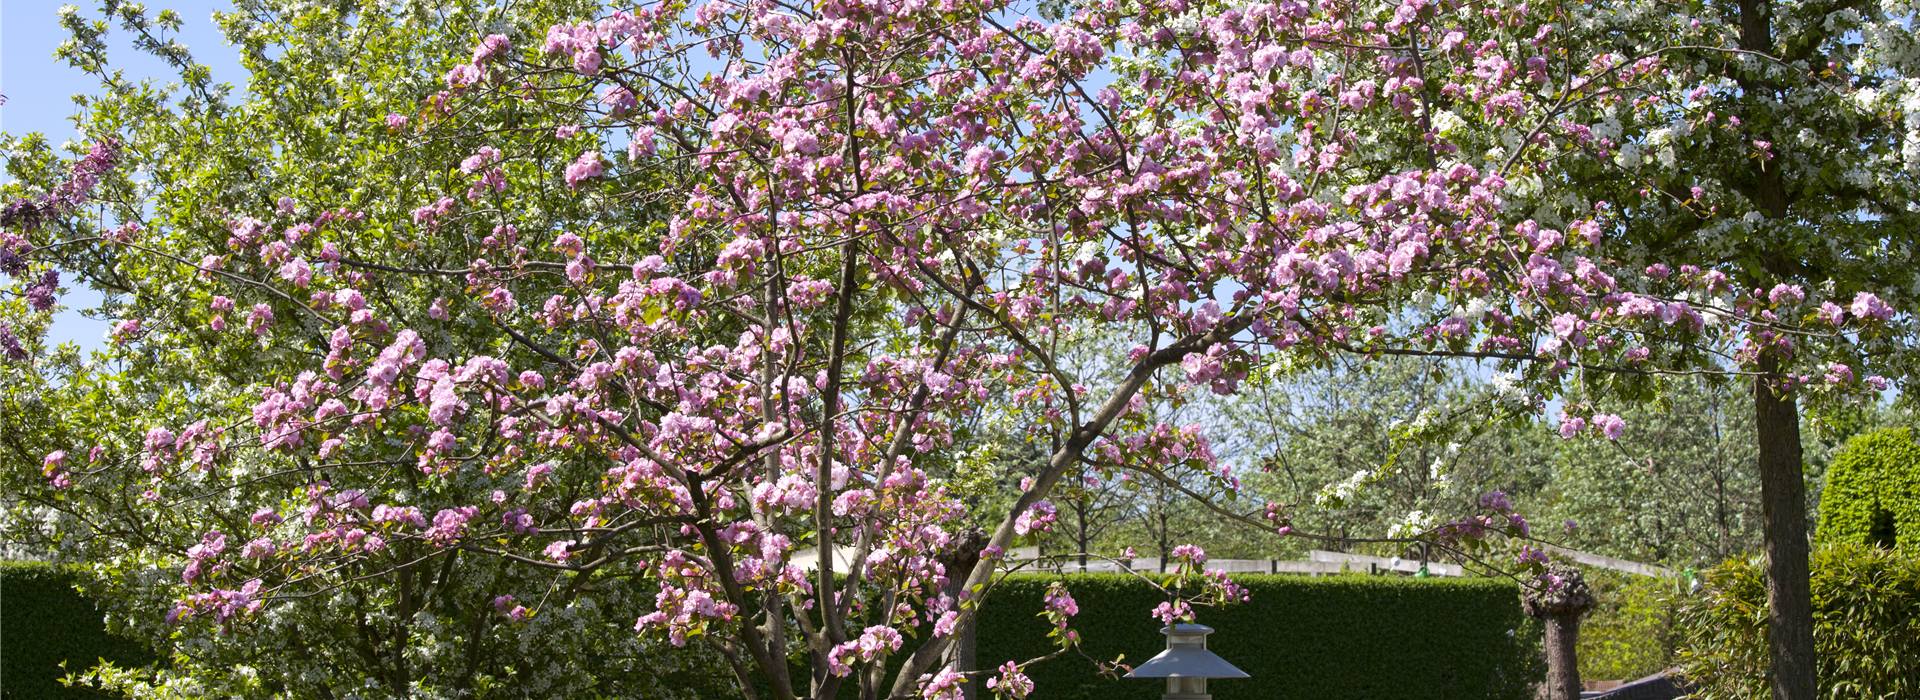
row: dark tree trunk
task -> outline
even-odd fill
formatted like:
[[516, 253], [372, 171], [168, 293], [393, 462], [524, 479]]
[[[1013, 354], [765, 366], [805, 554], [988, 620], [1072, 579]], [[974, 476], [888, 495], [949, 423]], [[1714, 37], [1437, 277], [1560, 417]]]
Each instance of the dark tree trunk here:
[[[1815, 700], [1817, 686], [1810, 588], [1805, 493], [1797, 407], [1790, 393], [1771, 391], [1765, 377], [1779, 371], [1780, 358], [1771, 350], [1763, 350], [1758, 361], [1763, 377], [1756, 380], [1754, 391], [1756, 435], [1762, 491], [1763, 528], [1769, 607], [1770, 680], [1772, 700]], [[1794, 197], [1790, 196], [1779, 165], [1755, 159], [1751, 185], [1744, 193], [1761, 213], [1771, 219], [1787, 219]], [[1741, 49], [1772, 55], [1776, 45], [1771, 32], [1772, 1], [1768, 0], [1739, 0]], [[1780, 89], [1747, 72], [1736, 72], [1742, 91], [1754, 101], [1780, 98]], [[1789, 278], [1786, 261], [1777, 253], [1762, 254], [1770, 274], [1783, 279]], [[1778, 142], [1778, 137], [1762, 131], [1751, 134], [1756, 139]]]
[[[947, 572], [948, 582], [942, 592], [952, 598], [957, 609], [962, 595], [968, 593], [965, 588], [965, 574], [979, 561], [981, 552], [987, 546], [988, 538], [983, 530], [971, 529], [958, 534], [950, 544], [948, 550], [940, 554], [938, 559]], [[954, 643], [949, 652], [950, 667], [956, 672], [964, 674], [977, 670], [975, 656], [976, 643], [974, 617], [969, 617], [954, 633]], [[978, 700], [980, 695], [979, 685], [985, 682], [983, 677], [967, 676], [967, 682], [961, 686], [965, 700]]]
[[[973, 617], [956, 632], [954, 652], [954, 667], [956, 672], [970, 673], [978, 670], [976, 663], [976, 628]], [[979, 700], [981, 696], [981, 684], [985, 682], [985, 676], [968, 676], [968, 682], [961, 686], [964, 700]]]
[[1543, 619], [1544, 643], [1548, 664], [1546, 700], [1579, 700], [1582, 689], [1582, 681], [1578, 670], [1577, 645], [1581, 619], [1579, 614], [1549, 615]]
[[[1789, 392], [1773, 390], [1766, 375], [1755, 380], [1754, 395], [1759, 468], [1761, 480], [1764, 542], [1769, 610], [1770, 681], [1773, 700], [1815, 700], [1817, 684], [1810, 583], [1806, 497], [1796, 402]], [[1778, 370], [1778, 359], [1770, 353], [1761, 356], [1760, 369], [1769, 375]]]

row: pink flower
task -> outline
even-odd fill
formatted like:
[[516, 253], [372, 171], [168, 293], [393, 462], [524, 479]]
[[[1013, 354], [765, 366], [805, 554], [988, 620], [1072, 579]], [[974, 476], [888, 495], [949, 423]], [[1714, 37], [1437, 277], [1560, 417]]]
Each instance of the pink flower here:
[[1008, 661], [999, 667], [999, 677], [987, 679], [986, 687], [991, 690], [1008, 695], [1014, 698], [1025, 698], [1032, 692], [1034, 685], [1030, 678], [1023, 674], [1014, 662]]
[[138, 338], [142, 331], [142, 323], [140, 319], [125, 319], [115, 324], [110, 331], [108, 337], [118, 344], [124, 344]]
[[959, 613], [951, 610], [945, 611], [934, 625], [932, 634], [936, 637], [944, 637], [952, 634], [958, 622]]
[[1587, 426], [1586, 420], [1563, 411], [1561, 415], [1561, 421], [1558, 432], [1562, 439], [1571, 439]]
[[471, 174], [478, 172], [483, 168], [502, 159], [502, 153], [497, 149], [491, 146], [482, 146], [473, 155], [462, 161], [459, 168], [462, 173]]
[[1563, 313], [1553, 318], [1551, 323], [1553, 331], [1556, 335], [1565, 338], [1571, 337], [1585, 325], [1578, 316], [1568, 313]]
[[524, 489], [530, 491], [536, 490], [545, 482], [547, 478], [553, 471], [553, 467], [549, 464], [541, 464], [529, 468], [525, 480]]
[[1204, 550], [1200, 546], [1189, 544], [1184, 544], [1174, 547], [1171, 553], [1172, 558], [1188, 562], [1197, 565], [1204, 564], [1208, 558]]
[[254, 334], [261, 335], [267, 332], [273, 322], [274, 316], [271, 306], [263, 302], [254, 306], [248, 317], [248, 326]]
[[[497, 612], [513, 623], [524, 622], [532, 616], [532, 612], [523, 606], [513, 605], [509, 610], [506, 606], [511, 605], [513, 600], [511, 596], [503, 596], [495, 600]], [[507, 603], [500, 603], [503, 597]]]
[[1884, 321], [1889, 320], [1893, 317], [1894, 313], [1893, 309], [1887, 306], [1874, 294], [1862, 291], [1857, 294], [1851, 306], [1852, 313], [1857, 317], [1864, 319], [1871, 319]]
[[257, 561], [272, 556], [277, 548], [272, 538], [268, 537], [259, 537], [245, 544], [241, 552], [242, 557]]
[[564, 173], [564, 180], [570, 189], [579, 189], [583, 180], [599, 177], [604, 173], [604, 166], [597, 152], [588, 152], [582, 154], [575, 162], [567, 166]]
[[1825, 379], [1828, 383], [1837, 385], [1851, 383], [1854, 378], [1853, 372], [1847, 365], [1835, 363], [1829, 366], [1825, 374]]
[[1079, 609], [1076, 601], [1061, 583], [1056, 582], [1050, 586], [1045, 596], [1048, 614], [1056, 620], [1055, 625], [1064, 628], [1067, 623], [1067, 618], [1078, 614]]
[[284, 280], [292, 282], [297, 287], [307, 287], [313, 279], [314, 273], [310, 265], [303, 258], [295, 257], [290, 260], [279, 269], [279, 276]]
[[985, 174], [991, 166], [994, 154], [993, 150], [990, 146], [983, 144], [974, 146], [965, 155], [963, 161], [963, 168], [966, 172], [978, 175]]
[[1041, 500], [1036, 502], [1016, 518], [1015, 530], [1018, 535], [1024, 536], [1034, 531], [1051, 532], [1051, 526], [1057, 519], [1057, 509], [1050, 501]]
[[1844, 323], [1845, 315], [1845, 310], [1840, 306], [1830, 301], [1822, 303], [1816, 315], [1817, 319], [1828, 324], [1837, 326]]
[[926, 700], [960, 700], [964, 697], [962, 686], [965, 682], [964, 677], [950, 668], [946, 668], [930, 676], [923, 676], [920, 680], [920, 693], [922, 698]]
[[1152, 611], [1151, 616], [1158, 618], [1166, 625], [1171, 625], [1180, 620], [1190, 620], [1192, 616], [1192, 611], [1190, 607], [1184, 600], [1169, 602], [1162, 602]]
[[450, 88], [463, 88], [477, 83], [482, 77], [482, 69], [470, 64], [463, 64], [452, 69], [445, 75], [445, 81]]
[[900, 650], [904, 640], [898, 630], [885, 626], [868, 626], [856, 642], [859, 651], [862, 658], [870, 661], [878, 657], [882, 652], [889, 653]]
[[653, 140], [656, 134], [655, 128], [650, 126], [635, 128], [628, 146], [628, 156], [630, 160], [636, 160], [642, 156], [651, 156], [657, 151]]
[[1608, 440], [1617, 440], [1624, 433], [1625, 421], [1620, 416], [1611, 414], [1596, 414], [1593, 418], [1593, 425], [1597, 427]]
[[583, 75], [593, 75], [599, 72], [603, 60], [597, 50], [588, 49], [574, 53], [572, 64], [575, 71]]
[[500, 34], [493, 34], [484, 38], [475, 48], [472, 54], [471, 63], [476, 66], [509, 50], [511, 46], [509, 38]]

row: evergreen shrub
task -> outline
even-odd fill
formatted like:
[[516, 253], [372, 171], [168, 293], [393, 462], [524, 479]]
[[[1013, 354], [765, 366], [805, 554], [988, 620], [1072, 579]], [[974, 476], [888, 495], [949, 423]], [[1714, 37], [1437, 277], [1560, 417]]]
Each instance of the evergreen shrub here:
[[[1920, 698], [1920, 561], [1872, 545], [1849, 543], [1816, 549], [1811, 563], [1819, 698], [1891, 699]], [[1701, 593], [1685, 600], [1679, 609], [1680, 669], [1699, 686], [1698, 700], [1762, 700], [1769, 697], [1767, 632], [1768, 609], [1763, 561], [1757, 558], [1728, 562], [1706, 573]]]
[[103, 658], [128, 668], [152, 663], [156, 657], [139, 642], [107, 633], [100, 609], [74, 589], [75, 575], [67, 569], [37, 562], [0, 562], [0, 698], [7, 700], [59, 700], [108, 697], [85, 686], [65, 687], [58, 680], [69, 672], [79, 674], [93, 667]]
[[1855, 436], [1833, 459], [1821, 497], [1818, 540], [1825, 544], [1858, 543], [1905, 549], [1909, 554], [1920, 553], [1920, 444], [1916, 444], [1909, 427], [1879, 430]]

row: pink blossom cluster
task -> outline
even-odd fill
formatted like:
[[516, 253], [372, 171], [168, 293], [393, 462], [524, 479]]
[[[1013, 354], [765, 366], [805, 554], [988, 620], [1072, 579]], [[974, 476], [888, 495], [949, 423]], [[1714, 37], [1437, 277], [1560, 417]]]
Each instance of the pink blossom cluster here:
[[995, 693], [995, 698], [1024, 698], [1033, 691], [1034, 685], [1031, 679], [1023, 673], [1019, 667], [1012, 660], [1002, 664], [998, 669], [998, 676], [986, 680], [986, 687]]

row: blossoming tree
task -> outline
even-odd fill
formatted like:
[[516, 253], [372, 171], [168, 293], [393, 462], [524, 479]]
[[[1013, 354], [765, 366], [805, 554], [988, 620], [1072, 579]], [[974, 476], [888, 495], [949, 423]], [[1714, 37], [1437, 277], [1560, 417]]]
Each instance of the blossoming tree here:
[[[1735, 338], [1736, 347], [1709, 364], [1751, 372], [1768, 569], [1773, 693], [1776, 698], [1813, 698], [1815, 691], [1811, 604], [1807, 568], [1808, 516], [1800, 433], [1800, 402], [1825, 411], [1858, 371], [1876, 389], [1886, 382], [1872, 372], [1912, 376], [1910, 318], [1920, 279], [1910, 261], [1916, 240], [1913, 200], [1920, 191], [1920, 122], [1916, 122], [1913, 9], [1897, 5], [1743, 2], [1702, 3], [1678, 14], [1627, 2], [1589, 13], [1541, 39], [1547, 45], [1602, 47], [1628, 55], [1659, 56], [1668, 69], [1630, 95], [1569, 106], [1570, 122], [1513, 203], [1542, 217], [1600, 200], [1612, 203], [1622, 232], [1613, 254], [1649, 265], [1680, 258], [1724, 274], [1735, 295], [1691, 299], [1760, 317], [1767, 323]], [[1656, 285], [1649, 290], [1670, 301], [1690, 297]], [[1846, 319], [1872, 320], [1868, 329], [1846, 328]]]
[[[44, 158], [3, 243], [29, 287], [54, 266], [128, 284], [111, 355], [140, 360], [151, 378], [188, 376], [195, 361], [269, 369], [161, 391], [129, 417], [48, 417], [26, 503], [43, 537], [130, 538], [103, 521], [169, 533], [146, 565], [168, 570], [169, 622], [211, 644], [271, 621], [276, 608], [382, 581], [405, 603], [412, 581], [460, 561], [486, 562], [496, 614], [465, 619], [472, 641], [562, 612], [572, 592], [612, 578], [644, 581], [654, 599], [632, 611], [636, 636], [712, 646], [749, 696], [955, 697], [967, 682], [1015, 697], [1031, 690], [1017, 661], [969, 678], [950, 661], [953, 632], [976, 612], [1011, 545], [1058, 517], [1047, 497], [1069, 471], [1122, 472], [1231, 492], [1233, 471], [1213, 457], [1203, 427], [1157, 424], [1141, 407], [1196, 387], [1229, 395], [1253, 367], [1347, 354], [1446, 354], [1507, 362], [1542, 397], [1573, 381], [1701, 370], [1694, 348], [1777, 330], [1833, 335], [1886, 325], [1878, 300], [1798, 325], [1751, 306], [1691, 303], [1733, 295], [1724, 271], [1613, 258], [1619, 219], [1602, 207], [1546, 223], [1507, 209], [1510, 169], [1547, 151], [1521, 148], [1504, 165], [1461, 159], [1453, 132], [1529, 128], [1528, 144], [1579, 140], [1567, 102], [1631, 94], [1668, 74], [1659, 59], [1565, 48], [1531, 61], [1563, 8], [1271, 3], [1240, 7], [1167, 0], [1092, 3], [1053, 24], [1022, 17], [998, 0], [830, 1], [807, 7], [768, 2], [635, 4], [547, 25], [475, 12], [471, 42], [434, 87], [346, 71], [288, 87], [275, 99], [319, 101], [337, 124], [290, 118], [288, 143], [256, 143], [253, 159], [210, 158], [144, 186], [120, 174], [99, 179], [108, 221], [72, 216], [50, 188], [86, 189], [87, 160], [67, 179]], [[950, 567], [959, 507], [937, 477], [964, 416], [1012, 406], [1051, 440], [1046, 462], [968, 565]], [[117, 119], [135, 93], [94, 109], [93, 131], [134, 166], [165, 163], [177, 124]], [[1088, 382], [1062, 369], [1062, 348], [1093, 327], [1134, 341], [1115, 375]], [[1497, 494], [1418, 535], [1463, 548], [1489, 531], [1526, 531]], [[1224, 577], [1190, 576], [1205, 554], [1181, 547], [1183, 595], [1151, 614], [1167, 622], [1239, 595]], [[192, 178], [262, 163], [284, 168], [234, 189], [196, 188]], [[368, 24], [291, 4], [276, 11], [350, 37]], [[1622, 421], [1576, 410], [1563, 430], [1616, 438]], [[1046, 602], [1064, 653], [1075, 648], [1064, 592]], [[1284, 506], [1227, 514], [1289, 533]], [[1440, 101], [1475, 110], [1477, 126], [1435, 125]], [[388, 668], [386, 693], [407, 694], [423, 676]], [[311, 148], [351, 156], [345, 164], [301, 163]], [[295, 59], [352, 67], [329, 50]], [[259, 39], [240, 18], [229, 33]], [[1537, 552], [1515, 564], [1540, 572]]]

